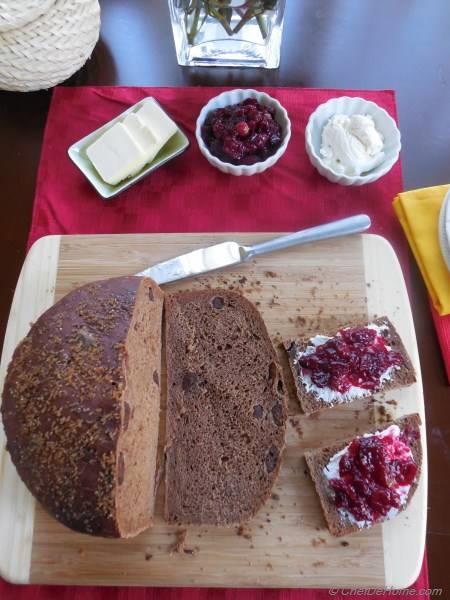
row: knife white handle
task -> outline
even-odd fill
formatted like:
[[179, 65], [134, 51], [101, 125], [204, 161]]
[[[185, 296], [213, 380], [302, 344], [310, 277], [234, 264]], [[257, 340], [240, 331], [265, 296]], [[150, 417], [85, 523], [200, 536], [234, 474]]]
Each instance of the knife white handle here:
[[371, 226], [371, 221], [368, 215], [362, 214], [343, 219], [338, 220], [322, 225], [306, 229], [291, 234], [266, 241], [247, 248], [247, 258], [265, 253], [283, 249], [293, 246], [326, 239], [338, 237], [361, 232], [366, 230]]

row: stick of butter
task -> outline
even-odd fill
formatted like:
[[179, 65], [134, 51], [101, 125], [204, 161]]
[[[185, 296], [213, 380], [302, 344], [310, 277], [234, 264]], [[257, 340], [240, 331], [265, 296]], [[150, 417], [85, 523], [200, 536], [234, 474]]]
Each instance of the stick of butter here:
[[87, 148], [86, 152], [88, 157], [104, 181], [112, 185], [116, 184], [138, 170], [140, 165], [145, 164], [145, 156], [143, 150], [123, 123], [118, 122], [109, 129], [99, 138]]
[[133, 175], [137, 172], [147, 163], [151, 163], [162, 146], [149, 127], [147, 127], [139, 117], [137, 113], [131, 113], [126, 116], [123, 122], [124, 125], [140, 148], [142, 149], [143, 157], [141, 162], [130, 175]]
[[103, 180], [111, 185], [115, 185], [126, 178], [135, 175], [148, 163], [152, 162], [160, 150], [177, 131], [177, 126], [165, 113], [153, 99], [147, 99], [137, 111], [128, 114], [123, 121], [116, 123], [87, 148], [86, 153]]
[[136, 114], [139, 118], [152, 132], [161, 145], [160, 148], [165, 145], [168, 141], [177, 131], [177, 126], [165, 113], [152, 97], [144, 102], [141, 108], [139, 108]]

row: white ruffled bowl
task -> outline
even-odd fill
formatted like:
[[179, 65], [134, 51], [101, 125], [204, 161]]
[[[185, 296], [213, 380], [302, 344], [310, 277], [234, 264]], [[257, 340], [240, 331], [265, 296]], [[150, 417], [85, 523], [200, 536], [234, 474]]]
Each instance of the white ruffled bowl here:
[[[264, 171], [275, 164], [285, 152], [291, 136], [291, 124], [287, 112], [279, 102], [264, 92], [259, 92], [252, 89], [238, 89], [224, 92], [210, 100], [202, 109], [196, 123], [196, 137], [200, 150], [210, 164], [217, 168], [222, 172], [238, 176], [243, 175], [250, 176]], [[251, 165], [234, 165], [223, 161], [212, 155], [203, 140], [201, 134], [201, 128], [208, 114], [213, 110], [242, 102], [248, 98], [255, 98], [260, 104], [275, 108], [275, 116], [282, 129], [282, 143], [276, 152], [265, 160]]]
[[[305, 133], [306, 150], [311, 162], [321, 174], [331, 182], [343, 185], [361, 185], [374, 182], [391, 170], [392, 166], [397, 162], [401, 148], [401, 136], [394, 119], [382, 108], [373, 102], [357, 97], [344, 97], [334, 98], [319, 106], [310, 116]], [[330, 118], [336, 114], [343, 114], [347, 115], [360, 114], [371, 116], [375, 123], [376, 128], [382, 135], [384, 139], [384, 150], [385, 156], [384, 161], [370, 171], [359, 176], [350, 176], [338, 173], [324, 163], [320, 153], [322, 130]]]

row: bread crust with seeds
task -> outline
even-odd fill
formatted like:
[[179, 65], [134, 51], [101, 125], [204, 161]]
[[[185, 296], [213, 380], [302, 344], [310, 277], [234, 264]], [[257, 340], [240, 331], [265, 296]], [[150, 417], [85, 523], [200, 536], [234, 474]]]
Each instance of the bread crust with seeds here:
[[[91, 283], [72, 291], [43, 314], [14, 352], [6, 377], [1, 408], [8, 450], [20, 476], [37, 500], [64, 525], [81, 532], [109, 537], [130, 537], [148, 527], [151, 521], [155, 491], [153, 482], [156, 461], [160, 390], [159, 385], [161, 330], [163, 294], [153, 280], [135, 277], [121, 277]], [[139, 465], [135, 467], [136, 455], [144, 444], [144, 453], [139, 456]]]

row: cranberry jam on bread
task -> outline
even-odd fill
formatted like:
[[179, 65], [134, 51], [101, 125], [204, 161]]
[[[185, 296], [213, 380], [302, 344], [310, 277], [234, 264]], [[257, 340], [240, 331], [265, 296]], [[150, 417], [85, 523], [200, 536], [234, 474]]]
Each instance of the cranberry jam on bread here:
[[407, 507], [417, 487], [420, 476], [422, 461], [422, 451], [420, 435], [420, 417], [417, 413], [402, 417], [383, 427], [379, 427], [366, 434], [329, 446], [306, 452], [305, 458], [320, 501], [329, 530], [335, 536], [342, 536], [393, 518]]
[[168, 522], [180, 524], [209, 524], [226, 526], [243, 523], [255, 514], [270, 494], [280, 467], [286, 428], [287, 410], [280, 366], [264, 323], [257, 309], [240, 294], [221, 289], [183, 292], [166, 297], [167, 398], [166, 439], [166, 495], [165, 514]]
[[310, 413], [339, 404], [347, 403], [362, 397], [369, 397], [380, 391], [386, 391], [410, 385], [416, 381], [414, 369], [399, 335], [387, 317], [381, 317], [361, 326], [348, 326], [330, 334], [284, 342], [300, 405], [305, 413]]
[[108, 537], [132, 537], [151, 525], [154, 504], [160, 397], [161, 324], [164, 294], [152, 280], [138, 277], [121, 277], [88, 284], [69, 293], [41, 316], [15, 351], [8, 369], [3, 393], [2, 414], [9, 452], [21, 478], [38, 501], [61, 523], [80, 532]]

